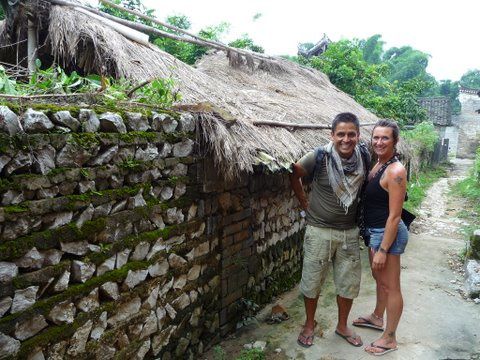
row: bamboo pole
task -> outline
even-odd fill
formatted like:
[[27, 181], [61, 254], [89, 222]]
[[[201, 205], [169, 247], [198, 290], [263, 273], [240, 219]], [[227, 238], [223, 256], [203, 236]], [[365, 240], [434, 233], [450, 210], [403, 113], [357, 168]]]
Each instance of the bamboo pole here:
[[86, 10], [92, 13], [103, 17], [141, 32], [174, 40], [191, 43], [202, 46], [209, 47], [213, 47], [220, 50], [224, 50], [224, 46], [215, 46], [203, 41], [192, 39], [185, 38], [174, 34], [168, 33], [152, 27], [116, 17], [114, 16], [89, 7], [63, 0], [51, 0], [52, 4], [57, 5], [64, 6], [68, 6], [81, 9]]
[[[331, 129], [330, 125], [308, 124], [299, 124], [282, 122], [272, 121], [264, 120], [266, 121], [253, 121], [253, 125], [256, 126], [266, 126], [279, 127], [291, 129]], [[374, 123], [367, 123], [365, 124], [360, 124], [361, 127], [370, 126], [372, 126], [376, 124]]]
[[81, 8], [78, 8], [78, 12], [79, 11], [85, 14], [98, 20], [103, 23], [112, 28], [127, 38], [141, 44], [145, 45], [149, 45], [149, 36], [143, 32], [137, 30], [101, 16]]
[[[150, 26], [119, 18], [92, 8], [78, 4], [63, 0], [51, 0], [52, 4], [57, 5], [75, 7], [86, 10], [92, 13], [103, 17], [144, 33], [156, 36], [167, 38], [174, 40], [212, 48], [225, 51], [231, 51], [246, 56], [250, 56], [259, 60], [275, 60], [275, 58], [241, 49], [231, 47], [218, 42], [205, 39], [189, 33], [184, 30], [169, 25], [169, 28], [177, 32], [190, 36], [190, 38], [180, 36], [160, 30]], [[117, 8], [136, 15], [140, 14], [145, 18], [152, 22], [161, 23], [155, 19], [129, 9], [116, 5]]]
[[34, 21], [28, 17], [28, 40], [27, 44], [28, 64], [28, 71], [31, 76], [36, 70], [37, 48], [38, 48], [37, 39], [37, 30], [36, 25]]

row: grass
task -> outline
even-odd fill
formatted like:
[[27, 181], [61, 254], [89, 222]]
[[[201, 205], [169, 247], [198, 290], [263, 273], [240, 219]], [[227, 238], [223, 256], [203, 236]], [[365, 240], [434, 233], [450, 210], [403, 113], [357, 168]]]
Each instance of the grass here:
[[479, 244], [475, 244], [472, 242], [474, 230], [480, 229], [480, 176], [480, 152], [477, 152], [477, 157], [473, 168], [468, 177], [463, 180], [456, 183], [452, 191], [452, 194], [463, 198], [464, 208], [458, 215], [468, 224], [462, 227], [461, 231], [465, 234], [467, 245], [466, 249], [460, 255], [463, 260], [466, 258], [475, 258], [479, 256], [478, 251]]
[[439, 166], [434, 168], [428, 168], [421, 171], [415, 178], [411, 178], [409, 182], [407, 191], [408, 195], [408, 201], [405, 202], [404, 207], [411, 212], [415, 213], [419, 209], [421, 204], [423, 200], [426, 196], [427, 191], [431, 186], [435, 182], [440, 178], [447, 176], [447, 171], [445, 166]]
[[240, 354], [240, 356], [235, 360], [265, 360], [266, 358], [264, 353], [262, 350], [253, 348], [254, 349], [243, 350]]
[[[236, 360], [265, 360], [266, 356], [264, 352], [260, 349], [254, 348], [250, 349], [245, 349], [240, 352], [239, 356], [234, 359]], [[227, 355], [224, 349], [219, 345], [218, 345], [213, 348], [213, 356], [214, 360], [225, 360], [227, 359]]]

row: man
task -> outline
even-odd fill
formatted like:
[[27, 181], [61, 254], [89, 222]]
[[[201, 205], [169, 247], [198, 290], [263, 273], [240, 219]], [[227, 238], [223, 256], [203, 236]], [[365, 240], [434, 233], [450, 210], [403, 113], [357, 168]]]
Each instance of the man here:
[[[291, 176], [291, 186], [301, 206], [306, 212], [306, 220], [307, 224], [304, 243], [304, 257], [300, 289], [304, 296], [306, 315], [306, 321], [297, 341], [302, 347], [310, 347], [313, 343], [316, 322], [314, 318], [320, 292], [331, 263], [333, 267], [333, 273], [337, 296], [338, 320], [335, 332], [353, 346], [362, 346], [362, 339], [347, 326], [347, 321], [354, 297], [358, 297], [361, 273], [359, 241], [359, 233], [356, 223], [356, 215], [359, 195], [365, 179], [370, 160], [367, 151], [363, 151], [358, 144], [360, 132], [358, 119], [353, 113], [339, 113], [332, 122], [331, 142], [318, 150], [309, 152], [293, 165], [293, 172]], [[314, 174], [310, 195], [308, 201], [304, 191], [301, 178]], [[322, 151], [323, 156], [318, 157], [318, 151]]]

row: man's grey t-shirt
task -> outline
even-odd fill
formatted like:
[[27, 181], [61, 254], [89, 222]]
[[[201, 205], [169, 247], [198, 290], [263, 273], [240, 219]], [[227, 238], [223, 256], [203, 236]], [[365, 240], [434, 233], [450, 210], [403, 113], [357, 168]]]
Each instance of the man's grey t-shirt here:
[[[314, 178], [311, 187], [311, 191], [309, 197], [309, 206], [306, 212], [306, 218], [307, 224], [318, 227], [328, 227], [340, 229], [350, 229], [356, 226], [355, 220], [358, 201], [354, 201], [346, 213], [332, 189], [327, 175], [326, 160], [327, 154], [323, 159], [320, 174]], [[310, 151], [299, 160], [299, 164], [309, 173], [314, 172], [315, 162], [315, 151]]]

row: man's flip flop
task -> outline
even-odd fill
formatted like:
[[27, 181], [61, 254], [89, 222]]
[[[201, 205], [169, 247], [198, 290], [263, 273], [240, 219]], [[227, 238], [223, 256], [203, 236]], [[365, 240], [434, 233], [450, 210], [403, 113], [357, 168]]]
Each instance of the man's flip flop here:
[[353, 326], [367, 328], [373, 329], [377, 330], [382, 331], [384, 330], [382, 326], [377, 325], [373, 323], [367, 318], [363, 317], [359, 317], [359, 318], [353, 321], [352, 324]]
[[376, 345], [372, 342], [370, 345], [371, 348], [374, 348], [382, 350], [383, 351], [376, 352], [368, 351], [365, 347], [365, 350], [366, 352], [375, 356], [381, 356], [394, 351], [398, 350], [398, 347], [391, 348], [385, 347], [378, 345]]
[[[351, 334], [353, 335], [344, 335], [335, 330], [335, 333], [344, 339], [350, 344], [353, 346], [358, 347], [362, 346], [363, 344], [363, 343], [356, 333]], [[357, 339], [356, 341], [357, 336], [360, 340], [359, 339], [359, 343], [356, 343]]]
[[307, 336], [306, 336], [301, 333], [297, 339], [297, 344], [305, 348], [308, 348], [312, 346], [313, 344], [314, 336], [313, 332], [311, 335]]
[[314, 325], [314, 326], [312, 334], [307, 336], [302, 334], [304, 333], [303, 332], [304, 328], [302, 328], [302, 332], [299, 335], [297, 339], [297, 344], [305, 348], [308, 348], [312, 346], [313, 344], [315, 329], [317, 325], [317, 323], [315, 320]]

